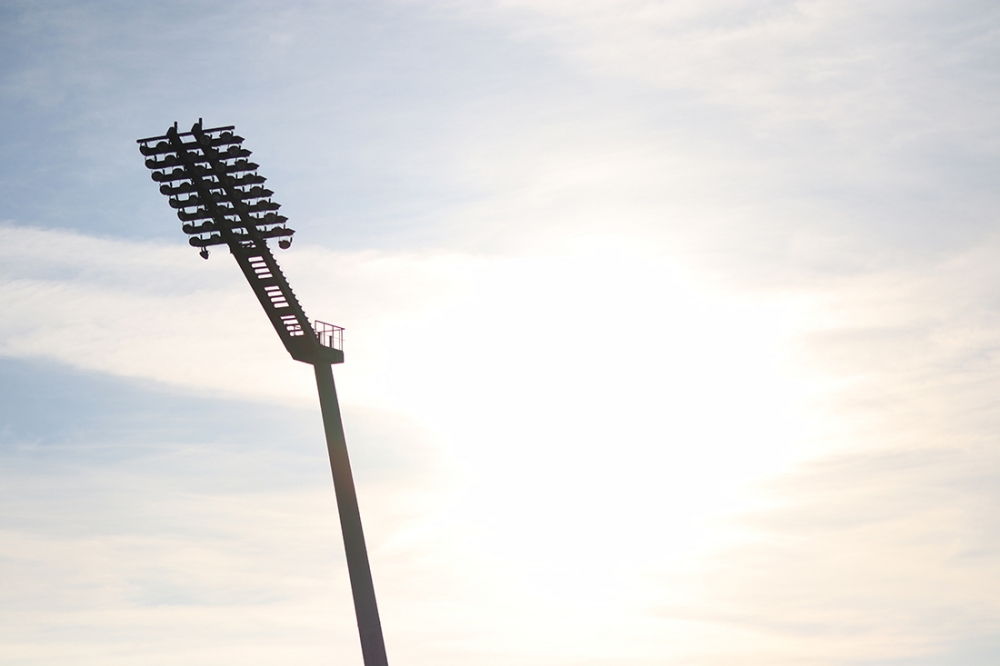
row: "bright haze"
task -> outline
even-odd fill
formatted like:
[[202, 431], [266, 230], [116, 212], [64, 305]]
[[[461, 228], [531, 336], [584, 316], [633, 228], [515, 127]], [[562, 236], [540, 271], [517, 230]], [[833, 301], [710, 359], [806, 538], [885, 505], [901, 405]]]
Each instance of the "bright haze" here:
[[0, 11], [0, 661], [6, 666], [361, 664], [361, 657], [311, 368], [290, 360], [227, 251], [200, 260], [144, 165], [134, 140], [204, 119], [206, 128], [235, 124], [297, 235], [277, 257], [309, 316], [344, 326], [346, 363], [335, 368], [390, 661], [395, 666], [900, 665], [992, 666], [1000, 653], [1000, 114], [1000, 12], [995, 2], [721, 1], [416, 1], [406, 2], [4, 2]]

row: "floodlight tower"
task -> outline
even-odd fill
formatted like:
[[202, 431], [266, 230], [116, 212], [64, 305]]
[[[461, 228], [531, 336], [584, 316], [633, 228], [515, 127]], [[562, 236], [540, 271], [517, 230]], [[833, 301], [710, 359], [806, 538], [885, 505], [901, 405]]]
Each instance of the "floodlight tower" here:
[[190, 235], [189, 244], [200, 249], [200, 255], [207, 260], [210, 246], [226, 244], [292, 358], [314, 366], [365, 666], [387, 666], [387, 659], [331, 364], [343, 363], [343, 328], [318, 321], [310, 323], [271, 252], [266, 240], [277, 237], [279, 248], [288, 249], [294, 231], [286, 226], [287, 218], [276, 213], [280, 205], [271, 200], [272, 191], [262, 186], [266, 179], [256, 173], [258, 165], [247, 160], [252, 152], [242, 147], [243, 138], [234, 134], [234, 126], [203, 129], [201, 118], [189, 132], [178, 132], [176, 122], [165, 135], [138, 140], [140, 152], [147, 157], [145, 164], [183, 223], [183, 231]]

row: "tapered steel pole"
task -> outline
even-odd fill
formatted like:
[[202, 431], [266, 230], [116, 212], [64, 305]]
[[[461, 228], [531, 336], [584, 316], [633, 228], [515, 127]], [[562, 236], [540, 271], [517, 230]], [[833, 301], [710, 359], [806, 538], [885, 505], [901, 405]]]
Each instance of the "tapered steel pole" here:
[[387, 666], [387, 659], [359, 510], [331, 365], [319, 363], [314, 365], [333, 478], [360, 636], [364, 662], [365, 666]]

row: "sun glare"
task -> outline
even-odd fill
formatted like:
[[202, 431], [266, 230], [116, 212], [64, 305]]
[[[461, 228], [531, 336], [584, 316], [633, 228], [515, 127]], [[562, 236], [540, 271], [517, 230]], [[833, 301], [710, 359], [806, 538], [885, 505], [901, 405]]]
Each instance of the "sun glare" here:
[[405, 414], [433, 434], [437, 455], [453, 473], [434, 511], [403, 530], [394, 545], [432, 546], [442, 560], [474, 569], [452, 572], [488, 589], [490, 598], [530, 599], [541, 608], [557, 607], [570, 626], [618, 626], [622, 611], [634, 619], [651, 606], [685, 603], [682, 573], [695, 571], [705, 556], [744, 538], [735, 518], [765, 503], [756, 485], [812, 453], [805, 415], [815, 385], [796, 372], [787, 348], [803, 325], [803, 312], [793, 299], [764, 300], [699, 285], [672, 259], [607, 244], [544, 257], [427, 256], [404, 261], [366, 260], [353, 267], [361, 282], [425, 286], [421, 307], [411, 307], [405, 317], [368, 318], [356, 324], [355, 366], [347, 374], [353, 396]]

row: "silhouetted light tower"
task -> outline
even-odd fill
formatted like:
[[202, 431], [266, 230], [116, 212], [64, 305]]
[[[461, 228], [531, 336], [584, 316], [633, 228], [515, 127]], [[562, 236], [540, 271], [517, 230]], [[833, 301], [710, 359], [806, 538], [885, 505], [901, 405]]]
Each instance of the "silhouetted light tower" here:
[[188, 242], [207, 260], [210, 245], [227, 245], [293, 360], [314, 365], [365, 666], [388, 666], [356, 495], [331, 366], [344, 360], [342, 345], [343, 328], [318, 321], [311, 325], [267, 245], [267, 239], [276, 238], [281, 249], [289, 248], [294, 231], [286, 226], [287, 218], [276, 213], [280, 205], [271, 200], [272, 192], [262, 186], [266, 179], [255, 172], [259, 165], [247, 160], [251, 153], [242, 146], [243, 138], [235, 135], [233, 126], [203, 129], [201, 118], [189, 132], [179, 133], [176, 122], [166, 135], [137, 140], [153, 180], [161, 184], [160, 189], [183, 223], [183, 231], [191, 236]]

